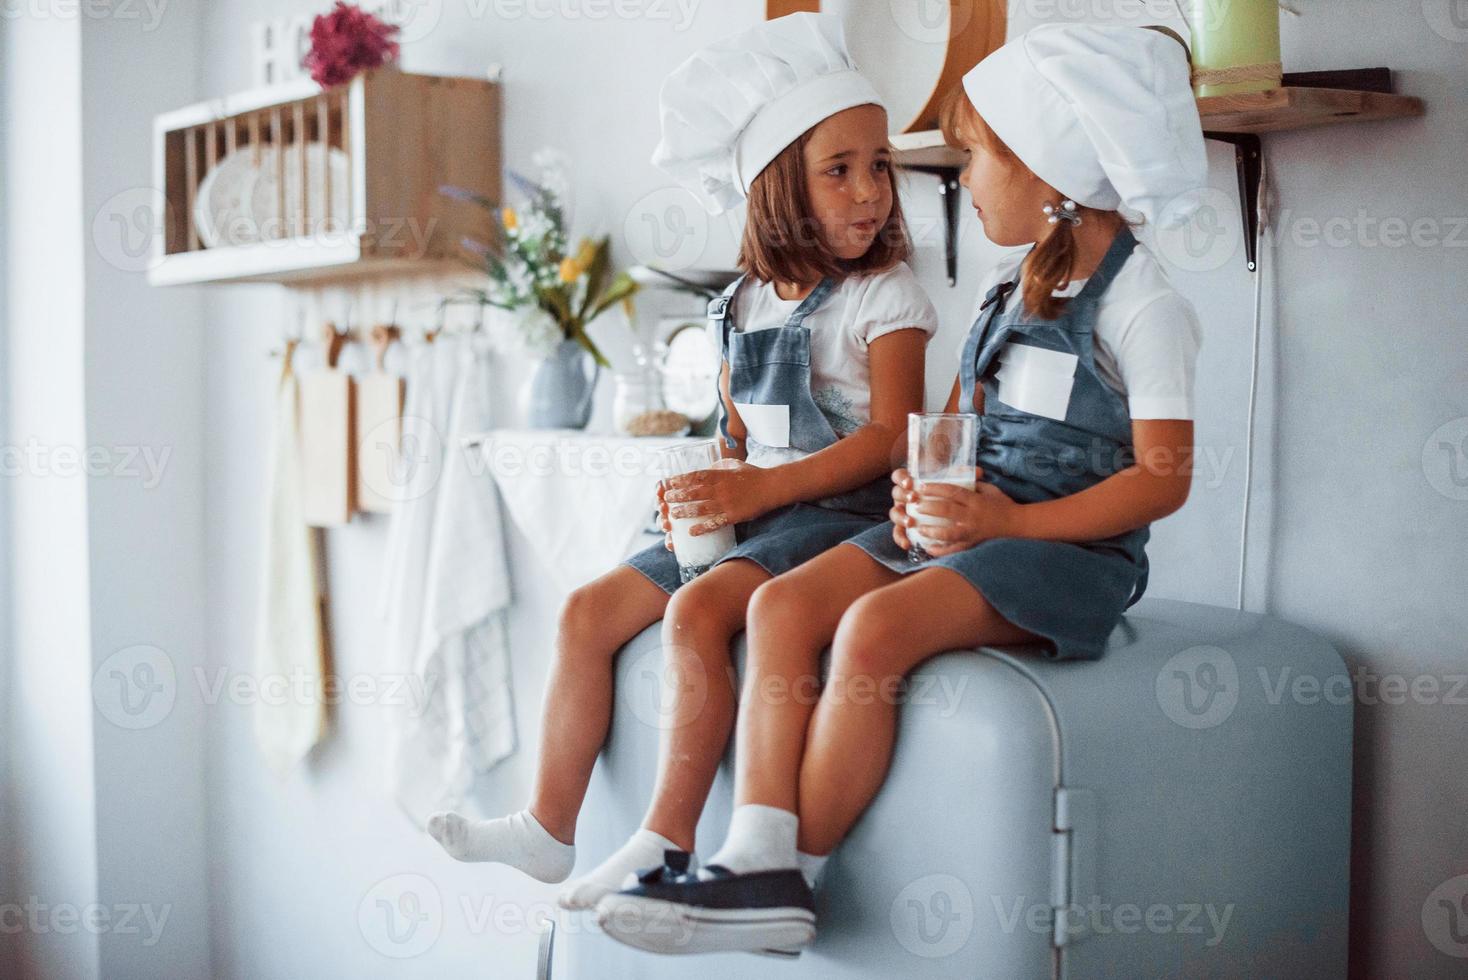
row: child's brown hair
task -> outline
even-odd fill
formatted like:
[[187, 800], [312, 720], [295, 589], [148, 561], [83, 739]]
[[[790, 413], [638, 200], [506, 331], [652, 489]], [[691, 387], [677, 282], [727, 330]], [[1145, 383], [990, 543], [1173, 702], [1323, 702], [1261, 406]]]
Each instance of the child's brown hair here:
[[887, 170], [892, 190], [892, 209], [867, 251], [857, 259], [847, 260], [833, 254], [824, 242], [817, 217], [812, 214], [806, 192], [806, 169], [803, 151], [814, 129], [808, 130], [783, 150], [751, 182], [744, 230], [737, 261], [739, 267], [760, 280], [811, 283], [828, 276], [838, 280], [850, 275], [881, 271], [909, 258], [912, 250], [900, 203], [895, 165], [890, 162]]
[[[1021, 288], [1024, 306], [1036, 316], [1048, 319], [1058, 316], [1064, 309], [1066, 298], [1053, 296], [1054, 290], [1068, 286], [1077, 251], [1072, 223], [1062, 220], [1051, 225], [1049, 233], [1039, 241], [1026, 262]], [[974, 108], [960, 84], [955, 84], [940, 103], [939, 122], [946, 144], [960, 149], [967, 143], [976, 143], [1022, 167], [1026, 166], [994, 132]], [[1093, 209], [1079, 208], [1084, 213]]]

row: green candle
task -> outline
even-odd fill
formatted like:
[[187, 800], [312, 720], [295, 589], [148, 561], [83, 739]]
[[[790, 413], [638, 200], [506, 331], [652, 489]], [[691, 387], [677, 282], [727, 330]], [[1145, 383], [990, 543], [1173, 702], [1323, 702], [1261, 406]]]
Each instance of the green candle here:
[[1203, 96], [1265, 90], [1280, 87], [1280, 38], [1277, 0], [1189, 0], [1191, 34], [1196, 94]]

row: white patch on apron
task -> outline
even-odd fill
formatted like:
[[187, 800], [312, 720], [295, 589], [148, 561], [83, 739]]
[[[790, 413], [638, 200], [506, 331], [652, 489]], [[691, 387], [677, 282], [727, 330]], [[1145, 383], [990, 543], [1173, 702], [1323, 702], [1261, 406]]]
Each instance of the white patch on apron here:
[[1024, 412], [1060, 421], [1065, 421], [1078, 358], [1077, 354], [1051, 350], [1009, 341], [999, 352], [1000, 366], [996, 374], [999, 400]]
[[773, 448], [786, 448], [790, 446], [790, 406], [783, 404], [772, 405], [734, 402], [734, 406], [745, 425], [748, 436], [758, 442]]

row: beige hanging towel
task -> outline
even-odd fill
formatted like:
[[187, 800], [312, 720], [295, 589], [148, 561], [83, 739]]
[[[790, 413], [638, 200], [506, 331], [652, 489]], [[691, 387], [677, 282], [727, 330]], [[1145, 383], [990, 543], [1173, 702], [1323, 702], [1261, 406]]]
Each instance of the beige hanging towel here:
[[399, 337], [399, 327], [382, 323], [373, 329], [371, 337], [375, 369], [356, 380], [355, 419], [357, 502], [362, 511], [390, 514], [399, 491], [395, 480], [400, 451], [405, 382], [401, 376], [386, 373], [385, 357], [388, 346]]
[[295, 342], [288, 342], [277, 392], [265, 498], [264, 541], [255, 669], [262, 694], [255, 708], [255, 734], [261, 750], [270, 766], [282, 775], [303, 758], [325, 733], [326, 719], [323, 696], [326, 669], [321, 595], [317, 564], [317, 536], [308, 526], [303, 508], [299, 429], [299, 384], [291, 365]]
[[321, 369], [302, 372], [299, 384], [301, 424], [303, 506], [306, 524], [316, 527], [335, 527], [347, 524], [357, 509], [357, 480], [355, 420], [356, 385], [352, 376], [338, 369], [338, 359], [347, 335], [328, 322], [323, 329], [324, 364]]

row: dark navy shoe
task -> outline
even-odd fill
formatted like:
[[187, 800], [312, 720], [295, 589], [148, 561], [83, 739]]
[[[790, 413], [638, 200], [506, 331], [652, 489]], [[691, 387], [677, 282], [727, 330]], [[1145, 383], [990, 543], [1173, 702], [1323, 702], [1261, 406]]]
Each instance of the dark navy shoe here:
[[[606, 896], [597, 904], [596, 921], [609, 936], [628, 945], [649, 951], [672, 954], [742, 951], [794, 956], [815, 937], [814, 895], [797, 868], [737, 874], [720, 865], [709, 865], [695, 873], [686, 873], [687, 863], [665, 862], [664, 866], [640, 874], [637, 885]], [[670, 858], [679, 852], [666, 852]]]
[[638, 886], [673, 881], [688, 875], [691, 862], [691, 852], [675, 849], [665, 849], [664, 854], [664, 861], [663, 865], [638, 871], [636, 875]]

